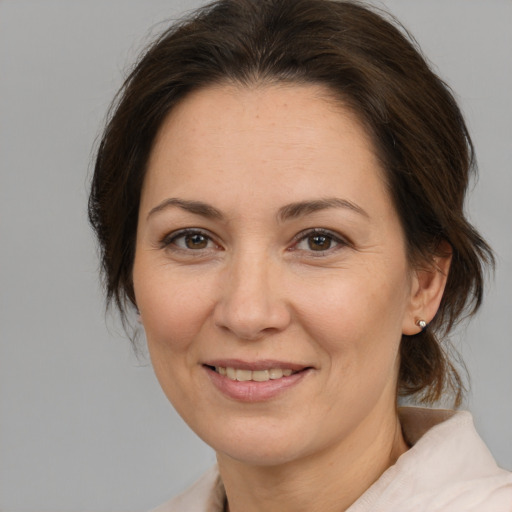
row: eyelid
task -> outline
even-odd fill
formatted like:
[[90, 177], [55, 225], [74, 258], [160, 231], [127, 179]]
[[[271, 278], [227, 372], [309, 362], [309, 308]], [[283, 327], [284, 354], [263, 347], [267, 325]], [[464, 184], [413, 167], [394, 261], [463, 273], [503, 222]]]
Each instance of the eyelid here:
[[318, 234], [327, 236], [337, 243], [337, 247], [331, 248], [324, 251], [305, 251], [320, 256], [325, 255], [326, 253], [335, 251], [339, 246], [346, 247], [353, 247], [352, 243], [347, 237], [343, 236], [336, 232], [326, 228], [310, 228], [297, 233], [293, 238], [293, 243], [289, 250], [293, 251], [295, 246], [309, 236]]
[[[293, 236], [291, 245], [288, 247], [288, 251], [294, 251], [297, 245], [308, 237], [314, 235], [323, 235], [329, 237], [336, 243], [335, 247], [327, 249], [324, 251], [303, 251], [313, 254], [317, 256], [321, 256], [335, 251], [341, 247], [353, 247], [352, 242], [346, 237], [335, 231], [325, 228], [309, 228], [300, 232]], [[183, 228], [168, 233], [159, 240], [158, 244], [159, 248], [164, 249], [168, 248], [173, 245], [173, 242], [179, 238], [189, 235], [199, 234], [207, 238], [209, 242], [214, 244], [222, 250], [222, 246], [218, 243], [213, 235], [207, 230], [200, 228]], [[174, 244], [172, 250], [177, 252], [198, 253], [211, 250], [211, 248], [199, 249], [195, 250], [191, 249], [184, 249]]]
[[[219, 247], [220, 246], [213, 236], [208, 231], [201, 228], [185, 228], [177, 230], [168, 233], [159, 240], [159, 247], [162, 249], [169, 248], [173, 243], [177, 239], [187, 235], [192, 235], [197, 234], [201, 235], [205, 237], [210, 241]], [[175, 245], [173, 249], [174, 251], [195, 252], [194, 250], [188, 249], [183, 249]], [[210, 249], [203, 249], [203, 251], [208, 250], [212, 250]], [[197, 250], [198, 253], [202, 250]]]

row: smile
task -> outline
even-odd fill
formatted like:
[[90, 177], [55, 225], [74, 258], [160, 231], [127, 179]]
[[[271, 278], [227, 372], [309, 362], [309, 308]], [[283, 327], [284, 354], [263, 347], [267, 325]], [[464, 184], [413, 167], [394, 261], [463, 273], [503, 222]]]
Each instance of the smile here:
[[216, 366], [214, 368], [216, 373], [226, 377], [231, 380], [242, 382], [252, 381], [259, 382], [265, 382], [271, 380], [275, 380], [290, 376], [295, 372], [291, 369], [272, 368], [267, 370], [257, 370], [239, 369], [231, 367], [226, 367]]
[[202, 364], [210, 381], [217, 390], [230, 399], [242, 402], [261, 402], [275, 398], [297, 386], [315, 370], [312, 366], [288, 362], [271, 360], [247, 361], [231, 359], [227, 360], [208, 361]]

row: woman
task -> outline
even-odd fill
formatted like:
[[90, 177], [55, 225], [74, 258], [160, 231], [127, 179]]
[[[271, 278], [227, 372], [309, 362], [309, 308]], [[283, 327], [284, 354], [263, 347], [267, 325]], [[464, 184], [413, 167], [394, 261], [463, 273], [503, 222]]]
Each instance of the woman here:
[[397, 407], [398, 396], [412, 396], [418, 403], [431, 404], [450, 396], [459, 404], [463, 384], [440, 343], [459, 319], [478, 310], [482, 298], [484, 267], [493, 260], [490, 248], [463, 216], [464, 195], [473, 166], [472, 144], [461, 114], [448, 88], [431, 71], [419, 53], [394, 25], [360, 3], [324, 0], [222, 0], [200, 10], [194, 16], [165, 32], [140, 60], [124, 85], [99, 147], [90, 200], [90, 217], [101, 245], [107, 294], [126, 316], [134, 308], [143, 326], [154, 369], [165, 394], [190, 427], [216, 451], [218, 465], [190, 490], [157, 510], [162, 511], [318, 511], [512, 511], [512, 475], [498, 467], [474, 430], [469, 413]]

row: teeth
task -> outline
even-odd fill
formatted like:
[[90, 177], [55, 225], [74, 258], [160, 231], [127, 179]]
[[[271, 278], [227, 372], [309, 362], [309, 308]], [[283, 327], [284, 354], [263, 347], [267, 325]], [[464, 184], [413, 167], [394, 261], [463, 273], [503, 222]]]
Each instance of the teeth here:
[[234, 371], [236, 371], [236, 380], [244, 382], [244, 381], [248, 381], [252, 380], [252, 371], [248, 370], [244, 370], [238, 369]]
[[252, 371], [252, 380], [259, 382], [262, 382], [267, 381], [270, 379], [269, 372], [268, 370], [260, 370], [258, 371]]
[[273, 369], [269, 370], [269, 375], [270, 379], [278, 379], [283, 377], [283, 370], [281, 369]]
[[275, 368], [267, 370], [256, 370], [254, 371], [242, 369], [237, 369], [230, 367], [215, 367], [216, 372], [223, 376], [227, 376], [229, 379], [243, 382], [250, 381], [263, 382], [278, 379], [292, 375], [294, 372], [290, 369], [285, 369]]

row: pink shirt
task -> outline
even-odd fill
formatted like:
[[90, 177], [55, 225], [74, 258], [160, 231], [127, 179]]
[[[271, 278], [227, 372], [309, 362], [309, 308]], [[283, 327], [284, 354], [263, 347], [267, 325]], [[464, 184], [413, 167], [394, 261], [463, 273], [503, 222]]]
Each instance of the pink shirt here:
[[[512, 473], [498, 467], [493, 457], [475, 430], [470, 413], [405, 407], [399, 410], [400, 418], [405, 435], [412, 447], [398, 459], [396, 463], [385, 471], [381, 476], [346, 512], [512, 512]], [[157, 508], [152, 512], [223, 512], [225, 493], [217, 468], [213, 467], [193, 486], [175, 498]]]

